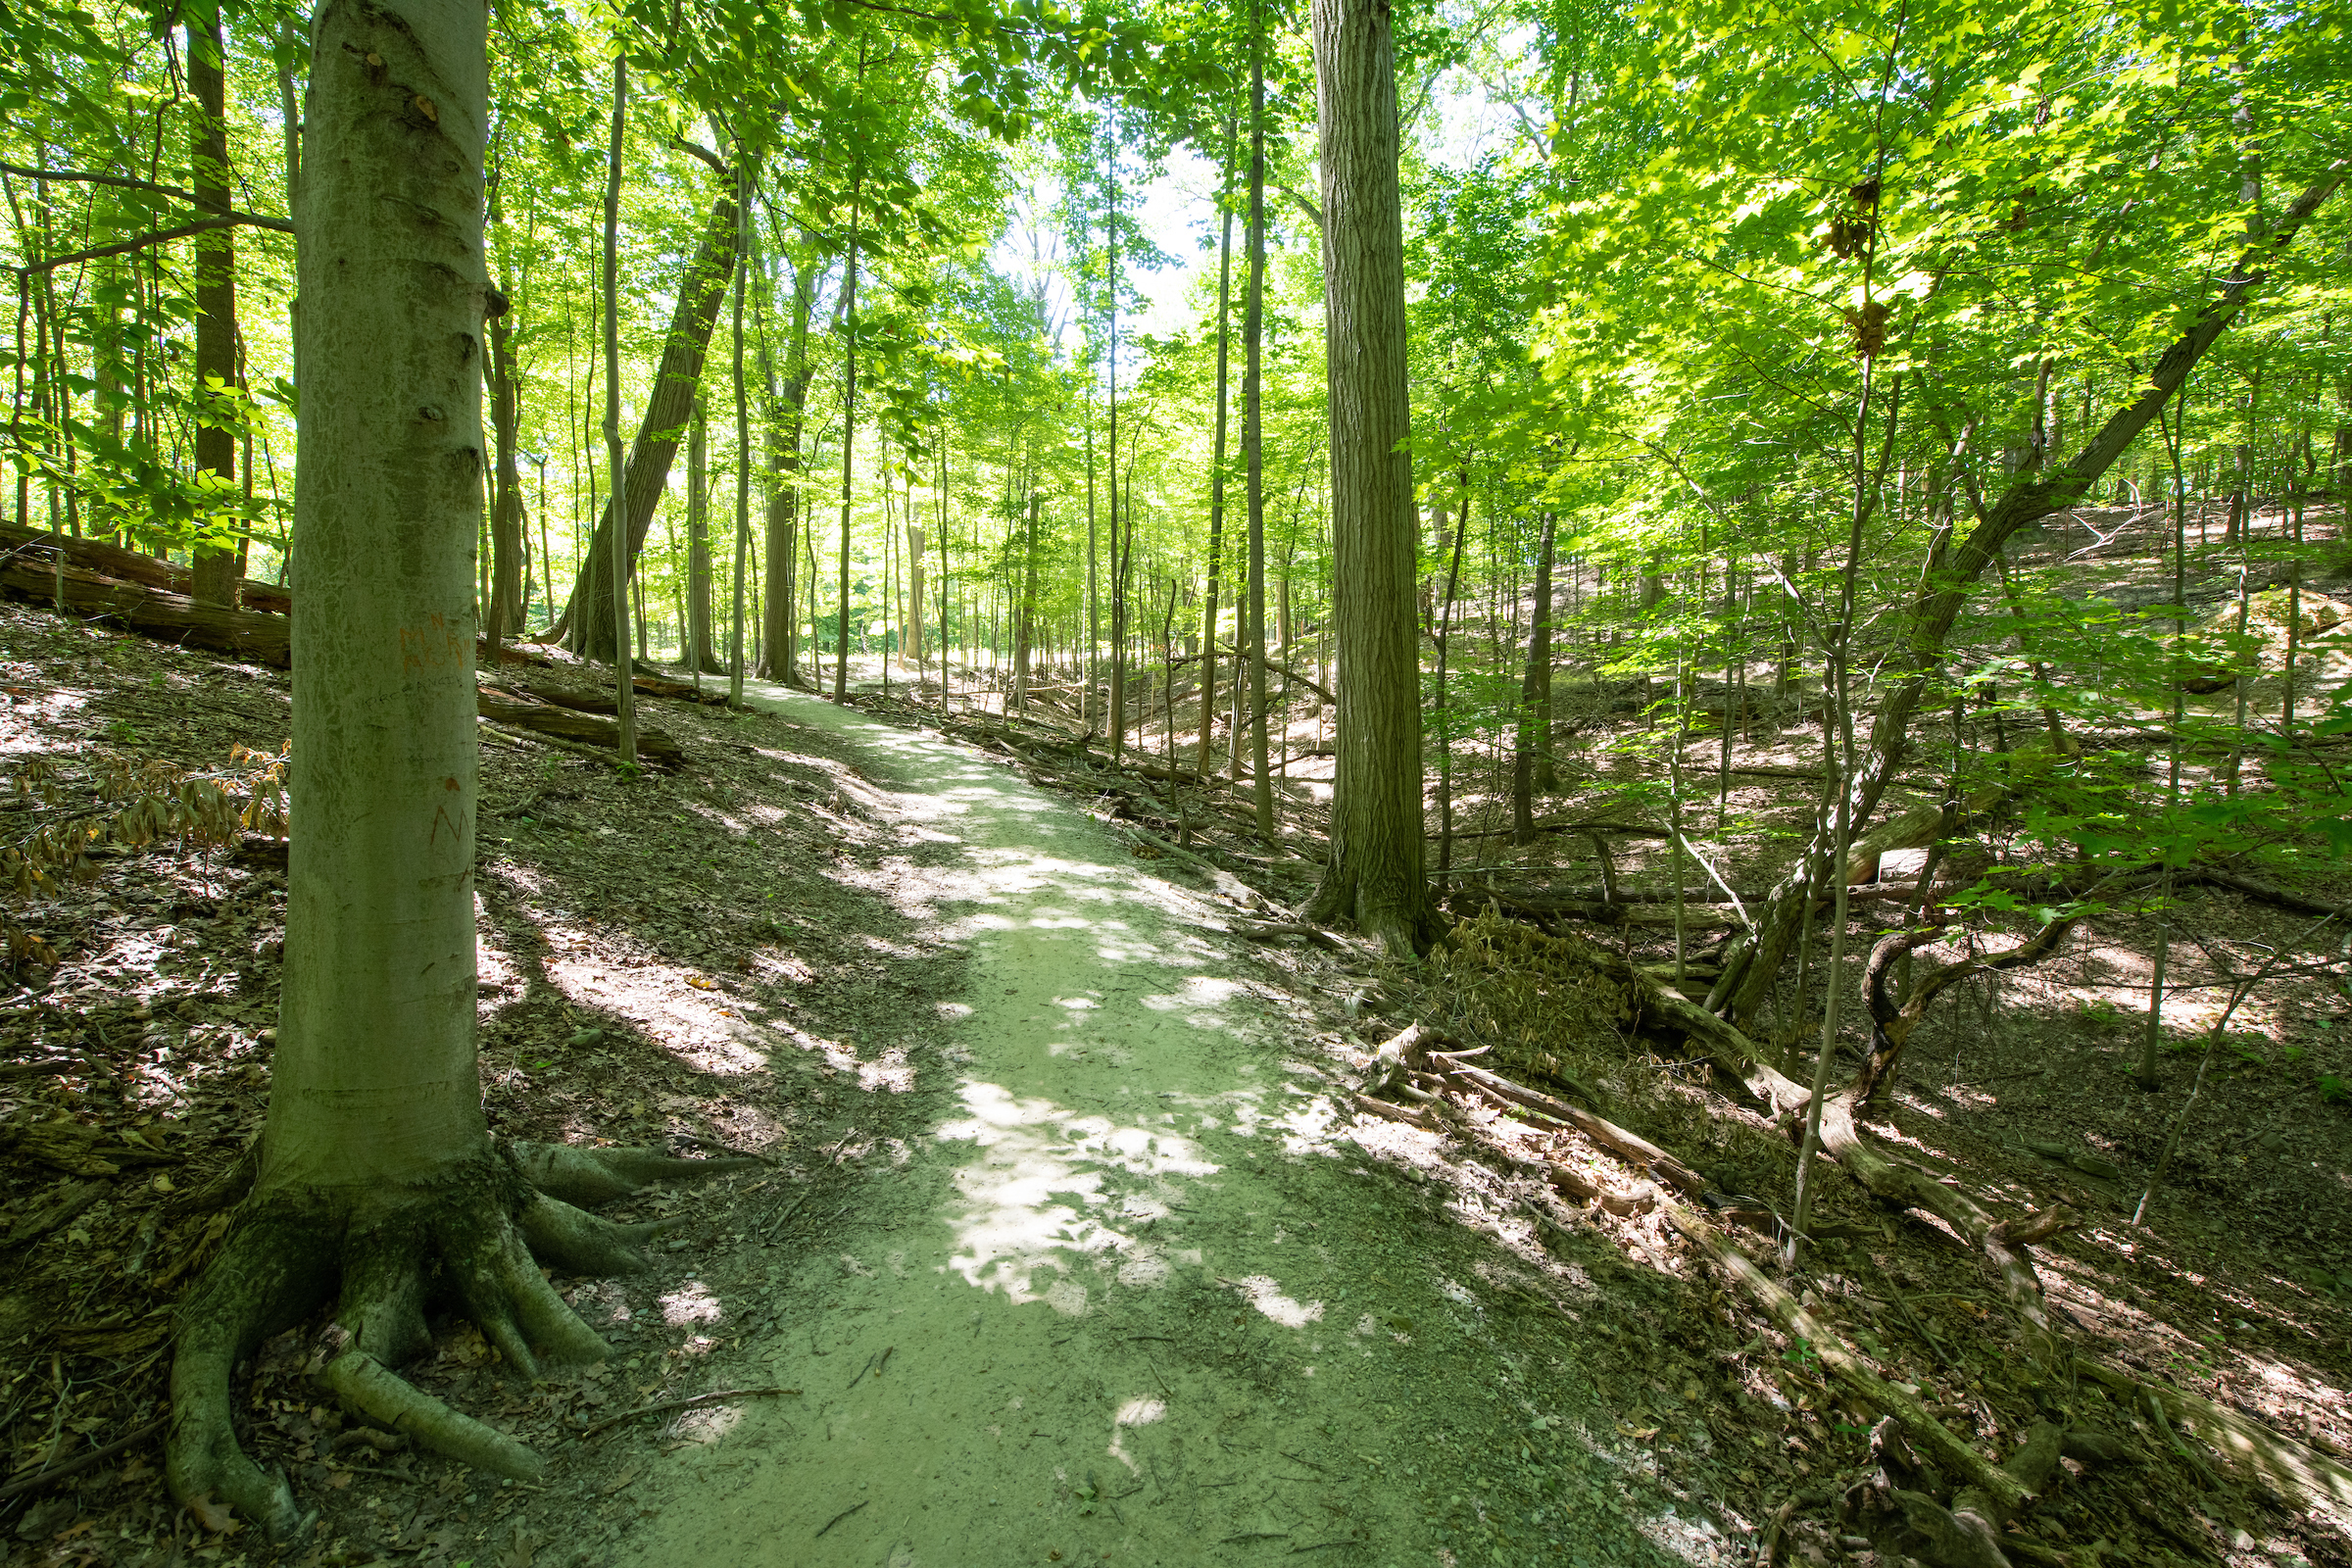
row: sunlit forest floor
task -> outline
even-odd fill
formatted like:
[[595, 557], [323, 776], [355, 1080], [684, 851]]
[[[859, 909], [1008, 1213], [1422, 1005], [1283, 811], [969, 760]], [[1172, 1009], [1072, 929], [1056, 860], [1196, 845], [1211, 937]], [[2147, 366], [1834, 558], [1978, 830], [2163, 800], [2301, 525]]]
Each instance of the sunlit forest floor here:
[[[547, 1490], [497, 1487], [348, 1422], [305, 1377], [301, 1331], [266, 1346], [244, 1390], [248, 1444], [323, 1513], [288, 1562], [605, 1563], [625, 1553], [670, 1455], [724, 1436], [686, 1396], [764, 1386], [750, 1353], [792, 1307], [740, 1308], [858, 1209], [914, 1124], [910, 1090], [961, 969], [892, 889], [939, 848], [893, 815], [853, 746], [787, 719], [649, 701], [644, 719], [681, 744], [682, 766], [629, 780], [585, 749], [485, 724], [480, 855], [483, 1089], [495, 1127], [513, 1135], [756, 1152], [768, 1167], [685, 1197], [641, 1198], [625, 1212], [681, 1219], [654, 1276], [569, 1286], [619, 1353], [603, 1371], [533, 1385], [505, 1377], [478, 1335], [452, 1326], [416, 1380], [562, 1458]], [[2005, 1215], [2068, 1203], [2085, 1218], [2032, 1254], [2082, 1376], [2055, 1391], [2017, 1355], [2010, 1310], [1983, 1259], [1938, 1224], [1886, 1207], [1833, 1170], [1813, 1247], [1786, 1285], [1832, 1330], [1985, 1453], [2005, 1455], [2054, 1401], [2129, 1446], [2129, 1464], [2067, 1470], [2004, 1544], [2030, 1563], [2352, 1563], [2347, 1525], [2128, 1391], [2141, 1377], [2205, 1397], [2325, 1456], [2352, 1448], [2352, 1009], [2339, 961], [2279, 966], [2215, 1037], [2218, 1000], [2312, 920], [2235, 889], [2180, 889], [2158, 1091], [2130, 1086], [2155, 934], [2149, 916], [2098, 914], [2034, 969], [1963, 982], [1915, 1033], [1877, 1139]], [[201, 853], [113, 830], [65, 891], [17, 900], [0, 1031], [0, 1537], [22, 1562], [270, 1561], [244, 1535], [211, 1536], [164, 1496], [158, 1447], [172, 1308], [227, 1227], [206, 1187], [255, 1137], [266, 1104], [283, 930], [284, 840], [250, 832]], [[1575, 1083], [1723, 1194], [1785, 1210], [1794, 1156], [1786, 1133], [1672, 1036], [1628, 1020], [1623, 993], [1581, 977], [1580, 941], [1673, 980], [1671, 875], [1652, 839], [1615, 840], [1616, 916], [1583, 919], [1600, 869], [1583, 834], [1511, 843], [1494, 736], [1459, 739], [1448, 900], [1467, 937], [1430, 962], [1395, 964], [1294, 914], [1315, 876], [1330, 771], [1330, 708], [1293, 689], [1277, 838], [1256, 836], [1248, 791], [1197, 775], [1198, 701], [1178, 682], [1172, 769], [1164, 705], [1119, 767], [1059, 695], [1013, 713], [985, 671], [957, 668], [947, 710], [871, 662], [852, 668], [863, 711], [940, 730], [1088, 806], [1145, 867], [1222, 901], [1264, 987], [1337, 1081], [1380, 1078], [1379, 1048], [1414, 1026], [1548, 1090]], [[1889, 1464], [1881, 1421], [1670, 1227], [1642, 1168], [1582, 1135], [1446, 1088], [1352, 1116], [1348, 1136], [1480, 1254], [1473, 1281], [1496, 1346], [1583, 1388], [1567, 1438], [1624, 1469], [1661, 1549], [1692, 1561], [1898, 1562], [1870, 1492]], [[286, 675], [10, 607], [0, 609], [5, 751], [20, 822], [109, 820], [198, 774], [244, 788], [287, 735]], [[1413, 1504], [1442, 1561], [1537, 1561], [1571, 1504], [1545, 1486], [1557, 1430], [1443, 1425], [1439, 1404]], [[1788, 864], [1820, 784], [1804, 687], [1755, 713], [1736, 741], [1720, 840], [1713, 739], [1690, 747], [1691, 836], [1746, 901]], [[1655, 823], [1655, 773], [1616, 748], [1644, 728], [1637, 683], [1575, 670], [1597, 652], [1570, 647], [1554, 698], [1562, 788], [1538, 804], [1540, 822]], [[1898, 919], [1921, 860], [1890, 856], [1856, 899], [1849, 994], [1872, 934]], [[1739, 913], [1692, 874], [1684, 982], [1695, 993]], [[2002, 857], [2000, 829], [1941, 873], [1973, 880]], [[2132, 1214], [2200, 1081], [2145, 1225]], [[1776, 1238], [1751, 1219], [1729, 1234], [1770, 1269]], [[2312, 874], [2294, 895], [2332, 907], [2352, 886]], [[1568, 1204], [1543, 1173], [1567, 1167], [1597, 1196]], [[594, 673], [556, 661], [546, 677], [590, 691]], [[2127, 723], [2082, 743], [2148, 749]], [[1867, 1045], [1867, 1019], [1848, 1007], [1847, 1058]], [[2267, 674], [2248, 702], [2275, 714], [2282, 693]], [[1962, 744], [1988, 749], [1991, 719], [1970, 716]], [[1919, 801], [1940, 789], [1937, 762], [1922, 756]]]

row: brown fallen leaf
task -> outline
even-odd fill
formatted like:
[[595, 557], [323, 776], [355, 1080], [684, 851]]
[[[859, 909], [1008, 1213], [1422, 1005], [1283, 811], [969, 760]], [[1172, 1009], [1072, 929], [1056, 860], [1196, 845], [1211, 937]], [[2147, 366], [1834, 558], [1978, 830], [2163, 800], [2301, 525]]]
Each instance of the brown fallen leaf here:
[[242, 1524], [227, 1505], [214, 1498], [209, 1489], [187, 1499], [187, 1508], [203, 1528], [216, 1535], [230, 1536], [241, 1530]]
[[642, 1466], [632, 1464], [615, 1477], [598, 1489], [601, 1495], [610, 1495], [622, 1490], [632, 1483], [641, 1472]]

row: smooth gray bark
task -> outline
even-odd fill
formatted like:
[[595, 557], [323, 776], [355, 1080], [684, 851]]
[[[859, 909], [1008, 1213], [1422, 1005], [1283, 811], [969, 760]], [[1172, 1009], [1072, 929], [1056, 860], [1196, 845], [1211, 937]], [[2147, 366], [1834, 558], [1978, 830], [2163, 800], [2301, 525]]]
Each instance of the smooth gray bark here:
[[[472, 877], [476, 793], [474, 564], [484, 463], [479, 385], [488, 280], [484, 268], [481, 163], [487, 93], [483, 10], [467, 0], [400, 0], [393, 6], [329, 0], [314, 22], [315, 63], [298, 212], [303, 456], [294, 510], [306, 564], [293, 610], [293, 808], [303, 823], [289, 854], [288, 941], [261, 1188], [395, 1188], [421, 1183], [488, 1147], [474, 1058], [475, 941]], [[386, 207], [430, 216], [430, 222], [385, 225]]]

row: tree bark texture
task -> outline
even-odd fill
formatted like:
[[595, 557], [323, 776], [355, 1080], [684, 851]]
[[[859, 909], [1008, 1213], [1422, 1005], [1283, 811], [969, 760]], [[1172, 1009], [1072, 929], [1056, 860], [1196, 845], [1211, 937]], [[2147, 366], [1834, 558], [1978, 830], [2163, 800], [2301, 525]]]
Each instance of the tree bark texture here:
[[[762, 676], [796, 686], [802, 685], [798, 657], [800, 560], [797, 539], [803, 514], [798, 481], [804, 407], [808, 382], [807, 334], [814, 297], [814, 275], [809, 266], [794, 266], [791, 342], [786, 372], [779, 383], [764, 334], [760, 352], [771, 414], [763, 428], [767, 476], [764, 536], [766, 594], [763, 604]], [[753, 228], [754, 248], [758, 246], [758, 227]]]
[[718, 672], [710, 635], [711, 594], [711, 564], [709, 537], [708, 417], [699, 398], [689, 424], [688, 445], [686, 515], [687, 521], [687, 596], [684, 662], [695, 675]]
[[1397, 170], [1397, 113], [1389, 9], [1381, 0], [1314, 0], [1311, 30], [1318, 90], [1332, 484], [1333, 588], [1339, 662], [1336, 771], [1328, 861], [1309, 918], [1350, 918], [1395, 954], [1425, 947], [1436, 920], [1422, 862], [1421, 725], [1414, 567], [1416, 518], [1409, 459], [1399, 447], [1408, 434], [1405, 304]]
[[1550, 751], [1550, 647], [1553, 557], [1556, 534], [1556, 513], [1547, 510], [1544, 516], [1535, 577], [1533, 618], [1522, 685], [1513, 759], [1512, 809], [1515, 842], [1530, 842], [1535, 836], [1533, 802], [1536, 792], [1557, 789], [1556, 774]]
[[1231, 245], [1233, 219], [1229, 200], [1235, 132], [1229, 120], [1227, 129], [1226, 181], [1220, 193], [1220, 226], [1216, 403], [1201, 647], [1203, 653], [1200, 707], [1200, 730], [1196, 768], [1205, 775], [1210, 769], [1216, 695], [1216, 662], [1228, 429], [1230, 348]]
[[489, 532], [492, 556], [486, 635], [494, 648], [522, 629], [525, 615], [522, 575], [524, 537], [523, 504], [517, 463], [518, 396], [509, 324], [504, 307], [487, 323], [490, 354], [493, 472]]
[[1276, 836], [1271, 778], [1268, 765], [1262, 418], [1263, 282], [1265, 268], [1265, 160], [1262, 24], [1253, 0], [1251, 49], [1251, 145], [1245, 320], [1244, 444], [1247, 467], [1247, 652], [1251, 717], [1250, 740], [1253, 785], [1252, 804], [1257, 832], [1269, 842]]
[[[298, 226], [304, 462], [295, 501], [304, 588], [292, 611], [294, 744], [290, 794], [304, 825], [290, 852], [286, 970], [260, 1190], [412, 1188], [488, 1147], [474, 1057], [475, 961], [472, 876], [476, 776], [473, 569], [484, 464], [479, 389], [488, 282], [483, 254], [482, 157], [487, 92], [484, 10], [467, 0], [330, 1], [318, 13]], [[385, 223], [387, 209], [417, 215], [416, 222]]]
[[837, 640], [832, 698], [838, 704], [846, 701], [846, 671], [849, 653], [851, 607], [851, 540], [857, 392], [857, 299], [860, 220], [859, 186], [854, 181], [843, 301], [844, 322], [844, 390], [838, 570]]

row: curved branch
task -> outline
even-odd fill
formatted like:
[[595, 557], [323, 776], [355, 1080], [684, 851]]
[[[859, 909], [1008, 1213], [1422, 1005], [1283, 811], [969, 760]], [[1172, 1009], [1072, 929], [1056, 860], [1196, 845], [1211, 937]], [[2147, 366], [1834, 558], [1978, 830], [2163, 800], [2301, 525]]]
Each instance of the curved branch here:
[[138, 251], [163, 243], [208, 231], [238, 226], [254, 226], [291, 234], [295, 226], [288, 220], [232, 211], [224, 216], [203, 219], [123, 240], [12, 268], [22, 275], [31, 275], [97, 259]]
[[2083, 915], [2076, 913], [2049, 920], [2016, 948], [1994, 955], [1970, 957], [1940, 966], [1927, 975], [1899, 1004], [1887, 995], [1887, 977], [1896, 958], [1938, 937], [1947, 927], [1941, 922], [1915, 931], [1890, 933], [1874, 948], [1867, 965], [1864, 983], [1865, 1002], [1873, 1026], [1873, 1047], [1853, 1084], [1853, 1092], [1863, 1102], [1873, 1102], [1891, 1079], [1893, 1067], [1908, 1037], [1941, 991], [1979, 973], [2001, 972], [2032, 965], [2051, 956]]

